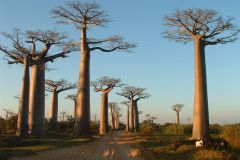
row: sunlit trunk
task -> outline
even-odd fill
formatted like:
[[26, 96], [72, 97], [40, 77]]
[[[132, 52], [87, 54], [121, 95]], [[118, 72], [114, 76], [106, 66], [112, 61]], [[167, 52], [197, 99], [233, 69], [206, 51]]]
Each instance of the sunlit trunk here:
[[102, 93], [101, 96], [101, 106], [100, 121], [100, 128], [99, 132], [100, 134], [104, 134], [108, 132], [108, 94], [106, 93]]
[[205, 50], [204, 52], [205, 47], [203, 43], [200, 38], [196, 37], [195, 37], [194, 41], [195, 45], [195, 87], [194, 106], [194, 110], [193, 127], [193, 131], [192, 135], [194, 139], [201, 139], [205, 136], [204, 135], [208, 136], [209, 132], [209, 118], [208, 107], [207, 88], [206, 68], [205, 59]]
[[111, 105], [110, 110], [111, 114], [110, 112], [111, 116], [111, 129], [114, 130], [115, 130], [115, 120], [113, 112], [113, 107]]
[[58, 118], [58, 94], [55, 89], [52, 93], [51, 102], [49, 115], [49, 119], [54, 123], [56, 123]]
[[130, 131], [134, 131], [134, 103], [132, 97], [130, 100], [130, 119], [129, 123], [130, 121], [129, 125], [129, 129]]
[[28, 56], [24, 57], [24, 69], [22, 83], [22, 87], [20, 92], [19, 103], [19, 108], [18, 117], [17, 128], [16, 135], [19, 136], [24, 136], [28, 134], [28, 119], [29, 101], [29, 69]]
[[29, 122], [28, 120], [29, 133], [34, 136], [44, 136], [44, 129], [45, 109], [45, 68], [44, 64], [39, 64], [37, 65], [33, 65], [32, 68], [31, 76], [30, 89], [29, 109]]
[[87, 45], [86, 32], [86, 26], [82, 27], [81, 40], [81, 53], [80, 72], [78, 85], [77, 98], [76, 111], [75, 131], [75, 136], [89, 136], [90, 134], [90, 81], [90, 54], [89, 49]]
[[137, 103], [138, 102], [134, 101], [134, 130], [135, 132], [139, 131], [139, 119], [138, 108]]
[[129, 107], [127, 106], [126, 120], [126, 132], [129, 132]]
[[180, 123], [179, 116], [179, 112], [176, 112], [176, 124], [179, 125]]
[[116, 113], [115, 118], [115, 129], [118, 130], [119, 128], [119, 117], [118, 113]]

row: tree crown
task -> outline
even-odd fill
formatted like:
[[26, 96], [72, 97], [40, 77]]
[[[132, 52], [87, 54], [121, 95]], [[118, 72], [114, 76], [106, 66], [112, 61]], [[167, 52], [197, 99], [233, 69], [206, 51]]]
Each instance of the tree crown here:
[[125, 84], [122, 84], [120, 79], [112, 78], [108, 77], [104, 76], [106, 77], [103, 77], [95, 81], [91, 81], [91, 84], [90, 85], [94, 87], [94, 91], [97, 92], [101, 91], [102, 92], [109, 91], [110, 93], [110, 89], [111, 90], [115, 87], [120, 87], [124, 85]]
[[225, 19], [216, 12], [216, 11], [208, 9], [203, 9], [197, 8], [199, 9], [195, 9], [177, 10], [174, 14], [170, 15], [164, 17], [165, 24], [168, 28], [172, 28], [163, 33], [164, 37], [177, 42], [182, 42], [186, 43], [194, 40], [194, 37], [199, 36], [202, 41], [206, 45], [214, 45], [219, 43], [222, 44], [235, 41], [237, 39], [237, 35], [240, 31], [238, 27], [232, 23], [233, 18], [229, 17]]
[[60, 92], [71, 89], [75, 89], [77, 87], [77, 83], [70, 83], [63, 79], [62, 79], [58, 81], [48, 80], [45, 81], [45, 82], [47, 86], [46, 85], [46, 90], [50, 92], [54, 92], [54, 91], [59, 93]]

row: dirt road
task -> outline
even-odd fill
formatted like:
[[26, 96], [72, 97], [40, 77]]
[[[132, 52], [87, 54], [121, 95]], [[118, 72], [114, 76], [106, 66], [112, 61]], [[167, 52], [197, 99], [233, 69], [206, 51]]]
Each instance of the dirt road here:
[[103, 137], [96, 141], [81, 145], [53, 150], [46, 151], [40, 152], [36, 155], [29, 157], [12, 158], [12, 160], [143, 160], [140, 156], [140, 152], [137, 148], [132, 148], [128, 145], [131, 143], [131, 138], [124, 138], [120, 136], [125, 133], [121, 132], [115, 132], [111, 135], [108, 135]]

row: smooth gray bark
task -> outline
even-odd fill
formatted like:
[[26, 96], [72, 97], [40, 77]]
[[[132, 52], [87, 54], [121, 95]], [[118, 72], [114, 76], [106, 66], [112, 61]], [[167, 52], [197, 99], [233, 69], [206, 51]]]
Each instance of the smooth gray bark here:
[[52, 93], [51, 102], [50, 108], [49, 119], [54, 123], [56, 123], [58, 118], [58, 93], [57, 91], [53, 91]]
[[193, 129], [193, 132], [192, 137], [195, 139], [201, 139], [205, 136], [208, 136], [209, 132], [209, 119], [208, 106], [207, 87], [206, 67], [205, 58], [205, 50], [204, 52], [205, 47], [203, 43], [200, 38], [196, 37], [195, 37], [194, 41], [195, 45], [195, 87], [194, 106]]
[[130, 131], [134, 131], [134, 102], [132, 97], [130, 100], [130, 114], [129, 121], [130, 121], [129, 125], [129, 129]]
[[75, 136], [89, 136], [90, 134], [90, 54], [89, 49], [87, 44], [86, 31], [86, 26], [83, 26], [81, 32], [82, 30], [81, 37], [82, 35], [81, 42], [81, 53], [80, 72], [78, 86], [77, 96], [76, 115], [75, 126], [74, 128], [75, 132]]
[[29, 120], [28, 125], [29, 129], [29, 133], [34, 136], [38, 136], [40, 137], [45, 135], [44, 125], [45, 115], [45, 68], [44, 64], [40, 64], [42, 65], [33, 65], [32, 68], [32, 72], [30, 84], [30, 88], [29, 115]]
[[22, 85], [20, 93], [19, 102], [19, 108], [18, 117], [17, 128], [16, 135], [19, 136], [26, 136], [28, 133], [28, 120], [29, 102], [29, 83], [30, 85], [29, 78], [29, 65], [28, 58], [26, 55], [24, 58], [24, 68], [23, 72]]
[[104, 93], [104, 91], [101, 95], [101, 106], [100, 121], [100, 128], [99, 133], [102, 134], [106, 134], [108, 131], [108, 93]]

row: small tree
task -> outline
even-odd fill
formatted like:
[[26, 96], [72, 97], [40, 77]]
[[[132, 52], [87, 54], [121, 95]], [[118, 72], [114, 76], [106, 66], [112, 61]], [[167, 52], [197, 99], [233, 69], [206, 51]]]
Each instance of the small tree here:
[[100, 127], [99, 132], [100, 134], [104, 134], [108, 132], [108, 95], [113, 88], [118, 87], [120, 87], [124, 84], [121, 84], [121, 80], [119, 79], [112, 78], [106, 77], [102, 77], [102, 78], [96, 81], [92, 81], [90, 85], [94, 87], [94, 91], [97, 92], [101, 92], [101, 104], [100, 121]]
[[74, 89], [77, 87], [77, 84], [70, 83], [63, 79], [62, 79], [58, 81], [49, 80], [45, 80], [47, 81], [45, 82], [47, 86], [46, 85], [46, 90], [53, 93], [52, 94], [50, 109], [49, 118], [53, 123], [55, 123], [57, 122], [58, 112], [58, 94], [62, 92], [67, 90]]
[[124, 42], [122, 37], [118, 36], [110, 36], [110, 37], [98, 40], [93, 38], [89, 38], [87, 34], [88, 29], [95, 27], [101, 26], [105, 26], [109, 21], [108, 16], [105, 11], [100, 9], [100, 7], [97, 3], [93, 2], [86, 2], [77, 1], [73, 2], [68, 2], [65, 6], [61, 6], [51, 11], [53, 18], [59, 19], [58, 23], [65, 24], [74, 24], [77, 29], [81, 31], [81, 40], [80, 44], [81, 48], [81, 55], [80, 72], [78, 85], [77, 100], [77, 114], [75, 123], [75, 135], [78, 136], [82, 135], [87, 137], [90, 133], [90, 81], [90, 53], [94, 51], [108, 52], [119, 51], [127, 51], [127, 52], [131, 49], [135, 47], [135, 44]]
[[60, 111], [60, 118], [63, 123], [65, 121], [65, 117], [69, 117], [68, 116], [66, 111], [62, 111], [61, 113]]
[[76, 94], [71, 94], [73, 95], [69, 95], [66, 97], [65, 98], [69, 100], [73, 100], [74, 102], [74, 119], [76, 116]]
[[130, 100], [130, 123], [129, 128], [130, 126], [130, 131], [138, 131], [139, 129], [139, 116], [137, 103], [140, 99], [144, 99], [150, 97], [150, 94], [143, 92], [147, 89], [141, 88], [139, 88], [126, 86], [126, 87], [123, 88], [121, 93], [117, 93], [117, 94], [126, 98]]
[[178, 127], [180, 123], [179, 114], [182, 109], [184, 105], [182, 104], [176, 104], [172, 106], [172, 108], [176, 113], [176, 123]]
[[173, 14], [169, 16], [164, 17], [165, 24], [168, 28], [168, 30], [164, 32], [164, 37], [177, 42], [181, 42], [186, 43], [194, 40], [195, 54], [195, 85], [194, 108], [193, 133], [192, 135], [194, 139], [203, 139], [204, 136], [209, 137], [209, 115], [208, 108], [207, 85], [206, 73], [205, 52], [205, 47], [211, 45], [222, 44], [226, 44], [234, 41], [237, 39], [237, 35], [240, 31], [239, 28], [232, 23], [232, 18], [225, 19], [216, 12], [217, 11], [206, 9], [188, 9], [184, 10], [178, 10]]

